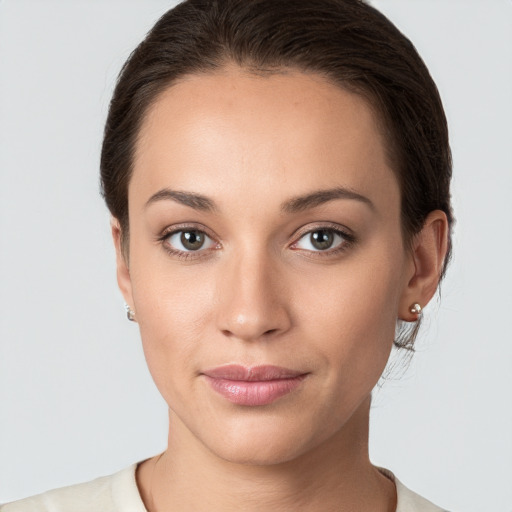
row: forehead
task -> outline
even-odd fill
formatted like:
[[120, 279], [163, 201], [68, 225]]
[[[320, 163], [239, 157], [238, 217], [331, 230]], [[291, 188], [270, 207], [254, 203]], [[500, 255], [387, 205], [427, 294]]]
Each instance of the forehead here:
[[266, 76], [256, 75], [233, 65], [214, 73], [186, 76], [161, 93], [148, 111], [140, 130], [129, 194], [147, 198], [159, 188], [168, 187], [195, 191], [227, 200], [246, 194], [265, 196], [269, 202], [310, 190], [338, 186], [355, 189], [359, 192], [377, 196], [383, 192], [397, 194], [396, 179], [387, 162], [385, 145], [375, 114], [365, 99], [341, 88], [316, 75], [289, 70]]

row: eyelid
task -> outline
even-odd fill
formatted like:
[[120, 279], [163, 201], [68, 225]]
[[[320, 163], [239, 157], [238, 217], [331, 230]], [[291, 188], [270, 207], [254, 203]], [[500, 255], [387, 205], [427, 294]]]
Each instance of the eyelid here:
[[[162, 244], [164, 250], [174, 256], [184, 259], [195, 258], [195, 259], [207, 256], [210, 251], [218, 249], [220, 244], [215, 236], [211, 234], [210, 230], [201, 224], [191, 223], [184, 223], [166, 227], [157, 237], [157, 241]], [[201, 248], [195, 251], [178, 249], [166, 242], [169, 237], [178, 233], [188, 231], [195, 231], [203, 234], [211, 240], [215, 244], [214, 247]]]
[[[299, 231], [294, 237], [295, 241], [289, 246], [294, 250], [302, 251], [310, 253], [316, 257], [318, 257], [333, 255], [346, 249], [352, 245], [357, 241], [355, 236], [351, 230], [341, 225], [327, 222], [328, 223], [321, 223], [313, 226], [309, 225], [302, 228]], [[311, 250], [294, 247], [304, 236], [316, 231], [320, 231], [322, 230], [334, 232], [343, 239], [342, 243], [332, 248], [324, 250]]]
[[332, 230], [340, 233], [347, 237], [353, 238], [352, 230], [342, 225], [326, 221], [327, 222], [320, 222], [316, 224], [309, 224], [300, 228], [292, 237], [297, 241], [304, 235], [308, 233], [313, 232], [316, 230]]
[[[194, 258], [196, 259], [211, 255], [210, 252], [221, 248], [218, 238], [204, 225], [193, 223], [184, 223], [166, 227], [157, 238], [157, 241], [161, 243], [166, 251], [172, 255], [183, 259]], [[303, 251], [311, 254], [315, 257], [330, 256], [347, 249], [357, 241], [355, 236], [352, 231], [344, 226], [330, 222], [324, 222], [314, 225], [308, 225], [301, 228], [294, 234], [294, 241], [288, 247], [294, 250]], [[201, 248], [195, 251], [177, 249], [164, 242], [174, 234], [187, 230], [190, 231], [196, 231], [202, 233], [212, 240], [217, 245], [212, 248]], [[333, 231], [343, 238], [343, 242], [333, 248], [322, 250], [312, 250], [293, 247], [306, 235], [319, 230]]]
[[181, 234], [186, 233], [198, 233], [203, 236], [204, 240], [203, 245], [199, 248], [195, 250], [185, 248], [181, 249], [177, 248], [175, 249], [182, 252], [191, 253], [200, 253], [212, 248], [212, 244], [217, 243], [212, 238], [205, 233], [198, 230], [192, 229], [182, 229], [177, 231], [169, 233], [165, 238], [165, 241], [174, 248], [176, 247], [170, 243], [171, 239], [176, 237]]
[[164, 239], [175, 233], [183, 231], [197, 231], [203, 233], [212, 239], [217, 241], [217, 237], [205, 226], [201, 224], [191, 223], [180, 223], [164, 228], [158, 236], [158, 240]]

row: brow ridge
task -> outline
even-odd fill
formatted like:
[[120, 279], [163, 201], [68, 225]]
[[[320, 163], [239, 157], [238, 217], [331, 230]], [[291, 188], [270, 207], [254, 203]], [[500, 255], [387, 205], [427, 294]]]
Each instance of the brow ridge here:
[[171, 200], [200, 211], [211, 212], [219, 211], [214, 201], [203, 195], [191, 192], [172, 190], [168, 188], [164, 188], [151, 196], [145, 204], [145, 208], [156, 202], [164, 200]]
[[285, 213], [295, 213], [304, 211], [321, 205], [327, 202], [338, 199], [347, 199], [359, 201], [365, 203], [372, 209], [374, 209], [374, 205], [370, 199], [358, 193], [351, 189], [344, 187], [335, 187], [335, 188], [319, 190], [305, 195], [297, 196], [288, 200], [281, 205], [281, 210]]
[[[313, 192], [291, 198], [281, 204], [281, 211], [288, 214], [301, 212], [321, 205], [327, 202], [338, 199], [346, 199], [359, 201], [366, 204], [374, 210], [374, 205], [370, 199], [346, 187], [334, 187], [336, 188], [318, 190]], [[162, 200], [171, 200], [200, 211], [211, 212], [218, 212], [219, 209], [214, 201], [206, 196], [192, 192], [172, 190], [168, 188], [164, 188], [151, 196], [146, 203], [145, 207]]]

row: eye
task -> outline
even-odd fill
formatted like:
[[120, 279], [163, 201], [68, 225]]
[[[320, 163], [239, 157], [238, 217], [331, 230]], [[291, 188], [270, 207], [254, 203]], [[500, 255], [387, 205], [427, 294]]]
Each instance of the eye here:
[[293, 244], [293, 248], [303, 249], [316, 252], [324, 252], [330, 249], [337, 249], [352, 241], [352, 237], [342, 231], [331, 228], [319, 228], [304, 234], [297, 242]]
[[187, 229], [173, 232], [165, 236], [164, 240], [171, 250], [181, 252], [193, 252], [198, 251], [201, 249], [209, 249], [217, 244], [207, 235], [203, 231], [192, 229]]

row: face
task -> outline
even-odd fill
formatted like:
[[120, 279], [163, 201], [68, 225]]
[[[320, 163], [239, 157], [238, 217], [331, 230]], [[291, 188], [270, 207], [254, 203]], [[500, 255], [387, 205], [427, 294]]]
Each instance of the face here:
[[170, 410], [171, 430], [226, 460], [262, 464], [290, 460], [340, 435], [364, 406], [385, 365], [393, 342], [395, 324], [413, 265], [400, 235], [400, 190], [386, 157], [386, 146], [371, 110], [365, 100], [316, 76], [290, 71], [266, 77], [255, 76], [233, 66], [216, 73], [187, 77], [166, 90], [153, 105], [141, 128], [129, 191], [130, 242], [127, 268], [119, 263], [119, 283], [129, 304], [134, 308], [149, 369]]

